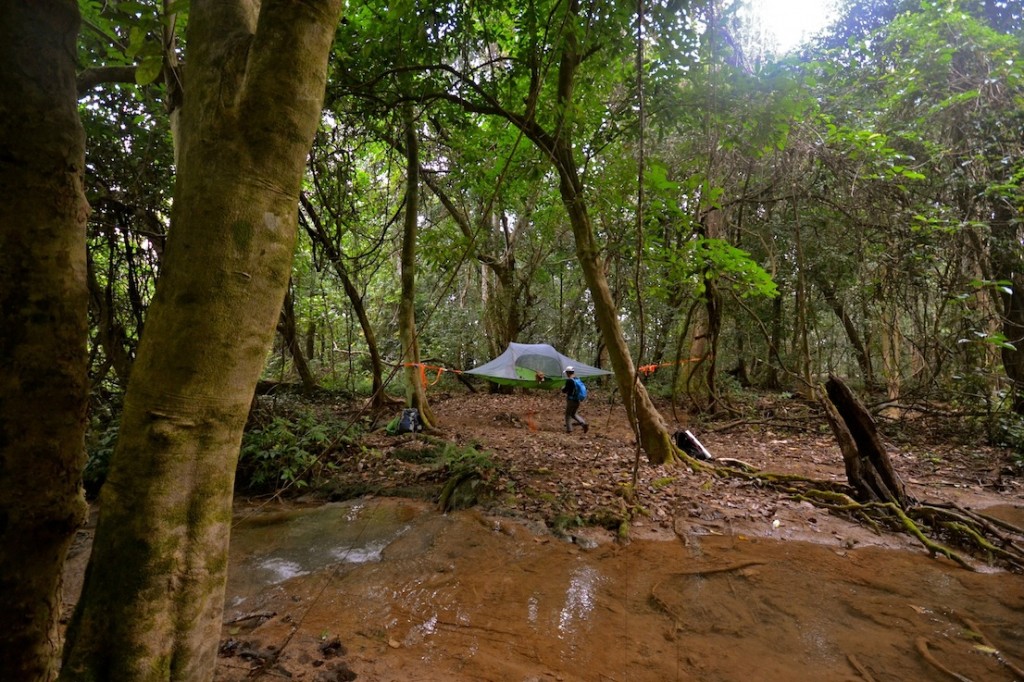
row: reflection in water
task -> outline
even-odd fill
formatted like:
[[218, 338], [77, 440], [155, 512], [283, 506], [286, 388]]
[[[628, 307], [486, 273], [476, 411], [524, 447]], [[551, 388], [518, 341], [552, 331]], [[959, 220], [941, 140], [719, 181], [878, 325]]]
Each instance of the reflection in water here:
[[270, 575], [262, 579], [269, 584], [276, 584], [301, 575], [308, 575], [311, 571], [305, 570], [296, 562], [276, 557], [272, 557], [257, 563], [258, 569]]
[[585, 621], [593, 610], [594, 604], [594, 592], [600, 577], [596, 569], [589, 566], [584, 566], [574, 571], [567, 589], [565, 603], [560, 613], [558, 629], [562, 633], [574, 633], [576, 629], [575, 621]]
[[539, 601], [536, 595], [531, 595], [528, 601], [527, 608], [528, 621], [532, 626], [537, 624]]
[[409, 521], [418, 513], [406, 505], [381, 505], [358, 502], [332, 504], [310, 509], [298, 509], [281, 512], [253, 513], [237, 522], [232, 532], [232, 553], [243, 559], [229, 573], [228, 593], [233, 595], [228, 604], [238, 608], [249, 599], [261, 595], [267, 586], [280, 584], [297, 577], [312, 574], [323, 568], [340, 563], [351, 565], [381, 562], [383, 549], [410, 530]]
[[[323, 670], [323, 633], [338, 635], [349, 652], [347, 661], [359, 679], [476, 682], [483, 680], [535, 680], [659, 682], [690, 680], [770, 680], [774, 682], [869, 679], [938, 680], [935, 669], [920, 656], [917, 643], [925, 640], [932, 655], [966, 679], [1012, 682], [1014, 674], [992, 654], [978, 647], [975, 631], [989, 637], [1005, 661], [1024, 662], [1024, 584], [1017, 575], [972, 573], [923, 553], [868, 548], [849, 550], [795, 541], [691, 534], [665, 542], [638, 540], [625, 547], [602, 545], [588, 552], [523, 534], [494, 533], [477, 515], [462, 512], [443, 516], [403, 503], [372, 500], [238, 524], [232, 538], [232, 572], [228, 602], [242, 614], [273, 613], [270, 619], [246, 620], [246, 640], [283, 652], [279, 663], [299, 679], [315, 679]], [[219, 664], [216, 682], [246, 682], [249, 669], [235, 657]], [[299, 577], [280, 582], [289, 570]]]

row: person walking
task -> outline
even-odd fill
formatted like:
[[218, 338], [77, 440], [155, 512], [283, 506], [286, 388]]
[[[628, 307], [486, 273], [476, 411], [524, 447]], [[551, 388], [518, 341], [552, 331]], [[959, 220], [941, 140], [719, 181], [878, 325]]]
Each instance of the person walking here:
[[566, 377], [566, 381], [562, 391], [566, 396], [565, 421], [566, 433], [572, 433], [573, 421], [577, 422], [582, 428], [584, 433], [589, 432], [589, 425], [582, 417], [577, 414], [579, 408], [586, 395], [586, 390], [581, 381], [575, 378], [575, 372], [573, 366], [568, 366], [564, 371]]

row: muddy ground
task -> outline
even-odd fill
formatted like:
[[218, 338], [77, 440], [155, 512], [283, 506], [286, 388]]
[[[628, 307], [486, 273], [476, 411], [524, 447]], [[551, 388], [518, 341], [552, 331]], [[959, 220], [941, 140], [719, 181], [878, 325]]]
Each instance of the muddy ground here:
[[[873, 528], [794, 499], [783, 488], [676, 467], [651, 466], [636, 448], [622, 409], [596, 390], [582, 409], [591, 430], [564, 434], [561, 395], [541, 391], [499, 395], [456, 392], [430, 395], [439, 424], [432, 435], [389, 435], [381, 428], [366, 435], [360, 448], [335, 452], [329, 485], [318, 491], [238, 499], [221, 649], [215, 680], [222, 682], [256, 679], [493, 682], [837, 680], [1024, 680], [1024, 576], [987, 566], [983, 556], [972, 559], [973, 573], [929, 554], [907, 534]], [[1024, 527], [1024, 476], [1009, 451], [978, 445], [984, 438], [962, 423], [938, 417], [878, 422], [894, 466], [917, 499], [954, 502]], [[798, 401], [766, 399], [739, 414], [699, 422], [660, 407], [672, 430], [689, 428], [718, 460], [740, 460], [759, 470], [836, 482], [844, 479], [840, 453], [827, 426], [811, 406]], [[441, 514], [436, 499], [454, 469], [479, 470], [457, 497], [477, 502], [467, 510]], [[70, 562], [66, 582], [69, 609], [85, 566], [90, 529], [84, 530]], [[350, 406], [338, 404], [329, 409], [350, 415]]]
[[[582, 411], [592, 428], [564, 434], [561, 396], [554, 393], [432, 395], [439, 425], [432, 436], [370, 434], [364, 452], [339, 463], [325, 497], [338, 501], [363, 494], [345, 519], [370, 526], [379, 515], [398, 514], [410, 525], [368, 562], [342, 560], [321, 569], [302, 570], [264, 590], [245, 581], [265, 538], [233, 551], [235, 597], [229, 596], [218, 681], [265, 676], [313, 680], [932, 680], [949, 679], [1012, 680], [1024, 677], [1024, 579], [974, 560], [977, 574], [930, 555], [911, 536], [866, 526], [787, 496], [785, 489], [678, 467], [650, 466], [636, 448], [622, 409], [595, 391]], [[1024, 527], [1024, 480], [1008, 451], [978, 445], [979, 437], [946, 420], [881, 421], [880, 427], [895, 468], [918, 500], [954, 502]], [[690, 428], [717, 459], [739, 460], [761, 470], [840, 482], [844, 477], [840, 453], [827, 426], [810, 406], [796, 401], [773, 401], [744, 416], [697, 423], [663, 408], [671, 429]], [[441, 515], [432, 501], [456, 460], [482, 463], [482, 478], [468, 488], [478, 499], [471, 510]], [[324, 503], [320, 493], [289, 501], [239, 500], [239, 524]], [[446, 466], [433, 457], [444, 442], [451, 443]], [[316, 541], [330, 544], [330, 525]], [[420, 499], [403, 503], [395, 495]]]

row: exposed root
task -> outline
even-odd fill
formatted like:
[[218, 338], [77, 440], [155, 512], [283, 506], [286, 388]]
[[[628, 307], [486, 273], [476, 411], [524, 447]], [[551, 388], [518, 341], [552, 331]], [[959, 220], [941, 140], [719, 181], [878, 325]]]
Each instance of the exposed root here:
[[701, 569], [697, 569], [692, 571], [677, 572], [672, 575], [687, 576], [705, 576], [722, 573], [738, 571], [751, 566], [765, 565], [767, 561], [751, 560], [736, 564], [721, 567]]
[[925, 660], [936, 669], [945, 674], [961, 682], [971, 682], [973, 680], [951, 670], [938, 661], [930, 652], [928, 642], [923, 636], [916, 639], [916, 647], [918, 651]]
[[969, 510], [954, 504], [931, 503], [926, 505], [922, 505], [921, 509], [931, 509], [937, 512], [962, 521], [968, 525], [976, 525], [998, 541], [1000, 546], [1012, 552], [1018, 557], [1024, 557], [1024, 548], [1016, 542], [1012, 536], [1024, 539], [1024, 530], [1008, 522], [982, 513]]
[[732, 468], [747, 472], [755, 472], [758, 470], [755, 466], [741, 460], [734, 458], [727, 458], [721, 457], [714, 460], [718, 465]]
[[926, 536], [924, 534], [913, 520], [897, 505], [891, 502], [885, 503], [876, 503], [889, 509], [893, 512], [903, 525], [906, 530], [920, 541], [933, 555], [940, 554], [957, 563], [968, 570], [974, 570], [972, 566], [962, 557], [957, 553], [942, 544], [932, 540]]
[[973, 540], [976, 545], [982, 549], [999, 556], [1008, 562], [1023, 568], [1024, 566], [1020, 564], [1014, 554], [994, 545], [981, 535], [981, 533], [966, 524], [958, 522], [942, 522], [940, 525], [945, 528], [962, 534]]
[[977, 639], [998, 662], [1007, 668], [1020, 679], [1024, 681], [1024, 670], [1005, 657], [999, 648], [994, 645], [985, 635], [975, 622], [965, 616], [959, 616], [960, 620], [967, 626], [972, 636]]
[[256, 612], [239, 616], [230, 620], [224, 621], [225, 625], [237, 624], [245, 621], [258, 619], [263, 620], [268, 620], [277, 615], [276, 612], [268, 611], [266, 612]]
[[[816, 480], [801, 476], [768, 473], [754, 470], [717, 466], [711, 471], [719, 478], [736, 478], [781, 489], [793, 500], [807, 502], [836, 514], [844, 515], [880, 534], [887, 528], [912, 534], [933, 556], [941, 555], [969, 570], [975, 570], [959, 550], [1013, 570], [1024, 570], [1024, 531], [1008, 523], [947, 503], [911, 503], [905, 508], [892, 501], [861, 502], [854, 497], [858, 494], [851, 486], [836, 482]], [[951, 542], [957, 549], [946, 545]]]
[[851, 666], [856, 670], [858, 674], [868, 682], [875, 682], [874, 678], [862, 663], [852, 654], [848, 654], [847, 659]]
[[[668, 577], [678, 576], [693, 577], [698, 576], [702, 577], [711, 575], [738, 571], [751, 566], [765, 565], [767, 561], [751, 560], [735, 564], [720, 567], [700, 569], [692, 571], [674, 573]], [[665, 581], [663, 580], [652, 586], [650, 590], [650, 599], [654, 604], [674, 621], [674, 631], [681, 629], [681, 617], [673, 611], [666, 601], [659, 596], [659, 589]]]

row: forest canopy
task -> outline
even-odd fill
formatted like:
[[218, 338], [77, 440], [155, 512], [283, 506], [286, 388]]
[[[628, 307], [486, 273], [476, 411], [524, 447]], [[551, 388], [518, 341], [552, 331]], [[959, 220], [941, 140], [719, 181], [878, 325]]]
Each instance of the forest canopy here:
[[[648, 4], [639, 41], [634, 7], [588, 3], [574, 30], [582, 44], [570, 112], [558, 105], [559, 3], [455, 3], [441, 11], [424, 2], [362, 3], [347, 8], [333, 50], [324, 115], [310, 155], [299, 216], [301, 227], [281, 333], [264, 375], [364, 394], [402, 360], [396, 313], [407, 165], [403, 113], [408, 108], [418, 142], [420, 180], [414, 304], [419, 352], [437, 366], [466, 369], [495, 356], [511, 341], [551, 343], [568, 354], [608, 365], [573, 233], [559, 194], [559, 175], [542, 148], [553, 124], [572, 129], [575, 165], [602, 264], [630, 351], [640, 365], [704, 358], [659, 374], [656, 384], [699, 410], [716, 408], [734, 376], [747, 386], [802, 391], [818, 377], [834, 372], [895, 401], [934, 400], [1020, 413], [1023, 364], [1016, 348], [1023, 324], [1019, 299], [1022, 123], [1019, 2], [844, 2], [832, 27], [797, 51], [777, 56], [746, 21], [741, 3]], [[82, 88], [79, 106], [88, 137], [91, 385], [108, 396], [123, 388], [145, 319], [168, 230], [175, 165], [168, 109], [174, 106], [174, 70], [160, 69], [169, 32], [166, 9], [139, 2], [82, 3], [81, 78], [102, 68], [131, 67], [135, 82]], [[170, 3], [177, 23], [187, 22], [187, 3]]]

